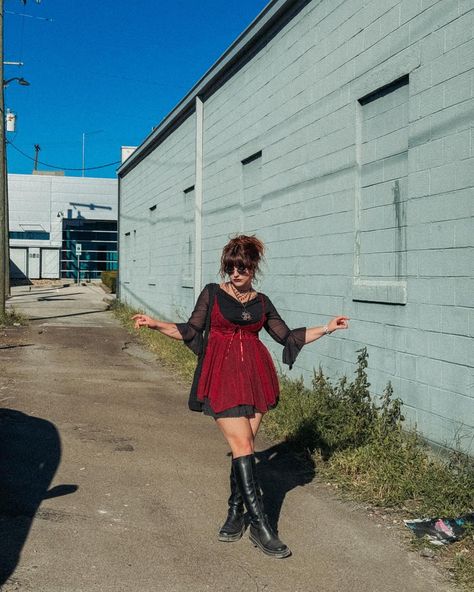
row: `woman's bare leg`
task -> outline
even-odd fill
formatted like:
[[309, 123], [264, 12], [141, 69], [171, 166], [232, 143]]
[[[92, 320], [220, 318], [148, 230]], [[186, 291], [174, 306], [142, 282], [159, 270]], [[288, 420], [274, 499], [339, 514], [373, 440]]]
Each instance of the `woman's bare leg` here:
[[[275, 534], [269, 524], [264, 508], [256, 471], [254, 452], [254, 439], [261, 422], [261, 413], [251, 418], [242, 417], [217, 419], [216, 423], [223, 434], [232, 451], [232, 472], [236, 489], [240, 494], [250, 519], [250, 538], [254, 545], [259, 547], [265, 554], [279, 558], [284, 558], [291, 554], [290, 550]], [[219, 540], [236, 540], [240, 539], [245, 528], [243, 524], [243, 510], [239, 508], [239, 513], [229, 514], [233, 521], [227, 520], [219, 535]], [[231, 527], [230, 536], [226, 534], [229, 529], [229, 522]], [[237, 514], [237, 520], [233, 514]]]
[[223, 434], [231, 449], [233, 458], [254, 453], [254, 441], [258, 431], [263, 415], [257, 412], [253, 417], [249, 418], [245, 417], [227, 418], [221, 418], [216, 420], [217, 425]]
[[216, 420], [217, 425], [223, 434], [231, 450], [234, 459], [240, 456], [244, 456], [252, 454], [254, 451], [254, 435], [249, 418], [245, 417], [237, 417], [233, 418], [221, 418]]
[[263, 413], [255, 413], [254, 417], [249, 418], [250, 423], [254, 437], [254, 440], [257, 434], [263, 417]]

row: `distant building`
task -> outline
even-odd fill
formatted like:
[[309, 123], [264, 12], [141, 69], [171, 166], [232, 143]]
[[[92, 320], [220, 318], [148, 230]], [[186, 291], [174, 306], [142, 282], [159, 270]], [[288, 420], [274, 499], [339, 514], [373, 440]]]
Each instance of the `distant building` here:
[[12, 280], [66, 278], [90, 280], [99, 279], [101, 271], [117, 269], [117, 180], [112, 179], [81, 177], [67, 177], [53, 173], [38, 172], [32, 175], [8, 174], [9, 209], [10, 273]]
[[[324, 325], [333, 314], [347, 314], [352, 320], [350, 332], [339, 332], [303, 349], [292, 373], [309, 381], [319, 364], [332, 378], [353, 373], [357, 350], [366, 345], [369, 353], [369, 377], [374, 393], [380, 394], [389, 380], [405, 404], [404, 413], [432, 443], [474, 450], [474, 228], [473, 77], [474, 71], [473, 6], [472, 2], [388, 0], [273, 0], [119, 169], [120, 297], [132, 305], [166, 319], [186, 318], [204, 284], [217, 278], [220, 251], [232, 232], [256, 233], [266, 242], [268, 267], [259, 287], [270, 295], [289, 326]], [[263, 336], [278, 359], [280, 348]]]

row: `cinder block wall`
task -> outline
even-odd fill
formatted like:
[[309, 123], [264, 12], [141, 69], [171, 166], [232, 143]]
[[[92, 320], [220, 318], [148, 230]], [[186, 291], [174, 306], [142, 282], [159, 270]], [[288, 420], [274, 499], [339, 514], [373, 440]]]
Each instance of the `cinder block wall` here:
[[[231, 232], [256, 232], [268, 244], [267, 267], [259, 288], [268, 293], [290, 326], [324, 324], [330, 316], [342, 313], [352, 317], [351, 331], [320, 340], [303, 350], [292, 373], [310, 379], [314, 368], [321, 365], [332, 378], [353, 372], [357, 349], [366, 345], [370, 354], [369, 375], [375, 393], [381, 393], [388, 380], [405, 403], [406, 416], [435, 444], [453, 446], [458, 438], [463, 449], [474, 450], [473, 338], [473, 183], [474, 6], [472, 1], [378, 0], [324, 0], [310, 3], [204, 103], [203, 282], [216, 281], [220, 250]], [[179, 195], [193, 180], [193, 166], [179, 168], [182, 153], [192, 162], [194, 131], [190, 119], [122, 180], [122, 245], [127, 215], [137, 219], [138, 234], [133, 281], [126, 289], [134, 301], [167, 318], [191, 309], [190, 290], [180, 286], [177, 273], [184, 266], [183, 235], [178, 228], [187, 224]], [[145, 233], [148, 198], [153, 194], [169, 216], [155, 241]], [[145, 286], [145, 264], [151, 251], [156, 257], [157, 289]], [[161, 158], [171, 163], [172, 175], [166, 176], [159, 167]], [[130, 260], [126, 251], [121, 252], [122, 272]], [[269, 343], [278, 360], [281, 348]]]
[[195, 117], [187, 120], [148, 157], [120, 181], [120, 228], [119, 257], [121, 298], [135, 307], [169, 319], [185, 319], [193, 305], [193, 286], [184, 278], [188, 235], [185, 221], [189, 219], [189, 210], [195, 207], [186, 200], [185, 191], [194, 185], [195, 161]]

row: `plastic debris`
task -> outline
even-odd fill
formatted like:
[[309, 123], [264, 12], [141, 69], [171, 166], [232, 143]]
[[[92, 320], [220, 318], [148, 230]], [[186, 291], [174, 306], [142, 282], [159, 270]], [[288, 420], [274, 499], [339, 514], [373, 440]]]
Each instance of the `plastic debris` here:
[[462, 538], [465, 532], [466, 528], [469, 524], [474, 525], [474, 513], [454, 518], [442, 518], [426, 519], [404, 520], [405, 525], [414, 533], [417, 538], [425, 538], [429, 543], [439, 546], [448, 544], [456, 541]]

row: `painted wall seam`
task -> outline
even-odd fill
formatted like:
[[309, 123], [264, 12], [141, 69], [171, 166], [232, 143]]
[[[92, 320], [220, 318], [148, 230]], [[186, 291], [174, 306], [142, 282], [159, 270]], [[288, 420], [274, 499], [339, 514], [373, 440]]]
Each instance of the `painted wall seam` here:
[[204, 104], [200, 97], [196, 97], [196, 126], [195, 175], [195, 275], [194, 284], [195, 300], [199, 295], [202, 288], [202, 218], [203, 192], [203, 134]]

